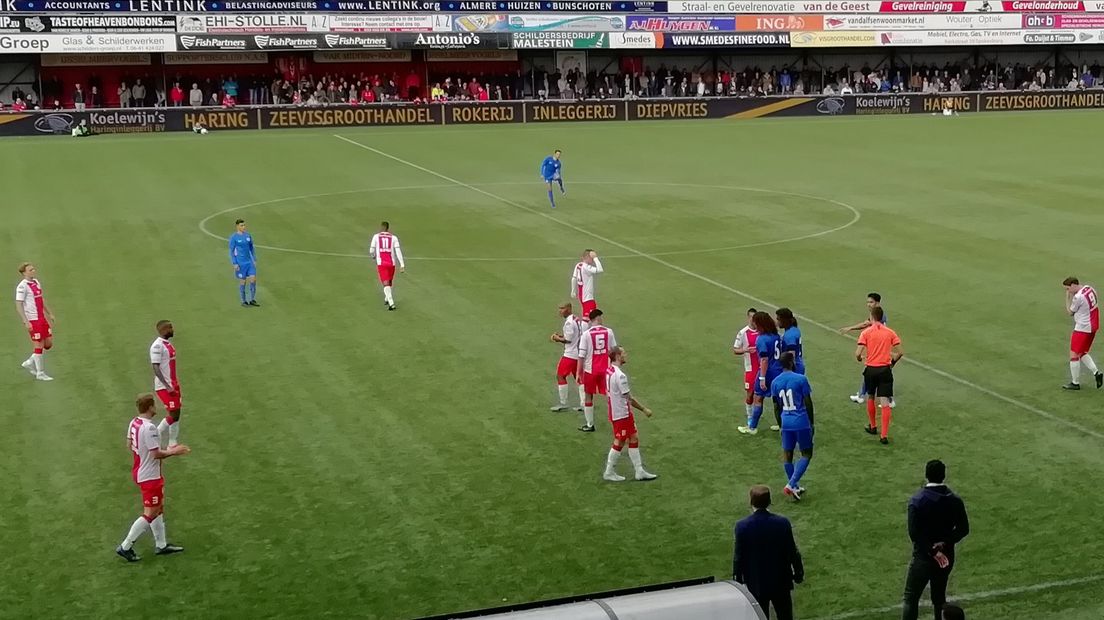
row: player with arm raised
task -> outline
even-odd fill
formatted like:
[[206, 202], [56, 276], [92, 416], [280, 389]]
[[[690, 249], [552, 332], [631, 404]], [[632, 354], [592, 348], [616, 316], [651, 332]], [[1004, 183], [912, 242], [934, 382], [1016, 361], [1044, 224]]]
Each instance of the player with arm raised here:
[[21, 366], [39, 381], [53, 381], [51, 377], [44, 372], [44, 352], [52, 348], [52, 325], [55, 321], [55, 317], [45, 302], [42, 285], [38, 280], [36, 267], [32, 263], [26, 262], [19, 265], [19, 273], [23, 276], [15, 291], [15, 301], [17, 312], [32, 341], [32, 354]]
[[563, 184], [561, 169], [562, 171], [561, 150], [555, 150], [552, 155], [545, 158], [542, 162], [540, 170], [541, 176], [547, 187], [548, 196], [552, 209], [556, 208], [554, 197], [553, 183], [558, 183], [562, 195], [566, 195], [566, 191]]
[[[568, 377], [576, 380], [579, 356], [579, 343], [583, 330], [584, 322], [573, 314], [572, 303], [562, 303], [558, 309], [560, 317], [564, 319], [562, 333], [553, 333], [550, 338], [552, 342], [563, 344], [564, 350], [556, 371], [558, 399], [558, 404], [550, 409], [555, 412], [564, 411], [568, 408], [568, 396], [569, 392]], [[579, 398], [579, 404], [578, 411], [582, 410], [585, 399], [585, 391], [581, 382], [577, 382]]]
[[154, 391], [166, 409], [166, 415], [158, 427], [160, 434], [168, 434], [170, 447], [178, 443], [182, 413], [182, 394], [177, 374], [176, 357], [176, 347], [170, 342], [174, 335], [174, 327], [171, 321], [161, 319], [156, 326], [158, 337], [150, 346], [149, 354], [154, 376]]
[[591, 249], [585, 249], [581, 259], [574, 267], [571, 279], [571, 298], [580, 300], [581, 306], [581, 313], [584, 318], [589, 318], [590, 312], [597, 308], [596, 297], [596, 275], [605, 272], [602, 264], [595, 251]]
[[743, 357], [744, 373], [745, 406], [746, 416], [749, 424], [752, 417], [752, 406], [754, 399], [754, 385], [757, 379], [759, 363], [759, 358], [755, 351], [756, 341], [758, 334], [752, 324], [752, 317], [757, 311], [754, 307], [747, 310], [747, 323], [738, 333], [733, 345], [733, 351], [734, 355]]
[[1078, 278], [1070, 277], [1062, 281], [1067, 293], [1065, 306], [1069, 315], [1074, 318], [1074, 328], [1071, 336], [1070, 361], [1071, 382], [1063, 388], [1069, 390], [1080, 390], [1079, 378], [1082, 365], [1094, 375], [1097, 389], [1104, 386], [1104, 376], [1089, 353], [1099, 326], [1099, 312], [1097, 295], [1092, 286], [1080, 284]]
[[[842, 334], [853, 331], [861, 331], [871, 326], [872, 322], [868, 315], [867, 319], [859, 323], [841, 328], [837, 331]], [[868, 309], [868, 313], [875, 307], [881, 308], [881, 295], [876, 292], [872, 292], [867, 295], [866, 305]], [[865, 378], [860, 384], [860, 388], [858, 392], [850, 396], [850, 400], [858, 404], [866, 403]], [[883, 315], [882, 325], [888, 325], [888, 317], [883, 308]], [[891, 408], [895, 406], [895, 400], [891, 398], [888, 404]]]
[[652, 481], [658, 477], [644, 469], [639, 449], [639, 441], [632, 408], [642, 412], [648, 417], [652, 417], [652, 411], [635, 399], [631, 394], [628, 376], [621, 369], [627, 362], [627, 352], [622, 348], [614, 345], [610, 350], [609, 356], [611, 364], [607, 369], [604, 378], [609, 410], [609, 417], [613, 431], [613, 442], [607, 458], [603, 479], [614, 482], [625, 481], [624, 477], [614, 471], [623, 448], [627, 443], [629, 456], [634, 468], [635, 479], [639, 481]]
[[604, 326], [603, 312], [596, 309], [589, 312], [590, 326], [580, 337], [580, 355], [577, 374], [577, 381], [583, 384], [585, 393], [584, 408], [585, 425], [577, 429], [583, 432], [595, 432], [593, 398], [595, 394], [606, 395], [605, 373], [609, 366], [609, 351], [618, 344], [612, 330]]
[[117, 554], [130, 562], [136, 562], [141, 559], [133, 550], [134, 542], [148, 530], [152, 530], [155, 541], [155, 551], [159, 556], [181, 552], [183, 548], [167, 542], [163, 514], [164, 494], [164, 480], [161, 469], [161, 461], [170, 457], [187, 454], [191, 451], [187, 446], [180, 444], [162, 450], [158, 428], [151, 420], [156, 413], [154, 395], [142, 394], [136, 399], [137, 415], [130, 423], [127, 434], [128, 446], [133, 456], [132, 477], [141, 492], [143, 503], [143, 513], [132, 525], [126, 537], [116, 549]]
[[[239, 283], [239, 293], [242, 307], [256, 307], [260, 305], [256, 300], [256, 255], [252, 235], [246, 231], [245, 219], [236, 219], [235, 224], [236, 229], [229, 239], [229, 256]], [[248, 298], [245, 290], [248, 284]]]
[[389, 311], [396, 310], [392, 289], [396, 265], [400, 273], [405, 271], [405, 264], [398, 237], [389, 231], [389, 222], [383, 221], [381, 225], [381, 230], [373, 236], [370, 244], [369, 253], [376, 260], [378, 276], [383, 287], [385, 304]]

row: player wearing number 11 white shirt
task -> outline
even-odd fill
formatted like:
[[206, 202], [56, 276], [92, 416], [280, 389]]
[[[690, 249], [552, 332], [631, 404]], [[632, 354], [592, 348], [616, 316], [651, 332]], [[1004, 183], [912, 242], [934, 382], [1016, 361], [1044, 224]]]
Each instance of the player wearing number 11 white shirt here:
[[397, 265], [400, 272], [405, 272], [405, 265], [398, 237], [389, 232], [389, 222], [383, 220], [380, 232], [376, 233], [371, 240], [369, 252], [376, 262], [378, 275], [383, 288], [385, 304], [389, 311], [394, 311], [396, 307], [394, 301], [392, 290], [394, 276]]

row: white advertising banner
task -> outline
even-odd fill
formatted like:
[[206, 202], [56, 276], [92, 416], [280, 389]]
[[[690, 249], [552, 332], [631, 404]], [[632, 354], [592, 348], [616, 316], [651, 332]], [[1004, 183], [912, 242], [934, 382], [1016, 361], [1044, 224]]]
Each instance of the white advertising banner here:
[[333, 32], [450, 32], [454, 29], [452, 16], [439, 14], [421, 15], [412, 14], [406, 15], [345, 14], [338, 15], [322, 15], [312, 16], [317, 27], [325, 29], [314, 31]]
[[508, 21], [508, 30], [514, 32], [549, 31], [576, 32], [612, 32], [625, 30], [626, 20], [623, 15], [575, 15], [511, 14]]
[[1053, 31], [1035, 30], [946, 30], [942, 31], [912, 31], [882, 32], [878, 33], [878, 44], [884, 46], [964, 46], [987, 45], [1028, 45], [1035, 44], [1046, 45], [1080, 43], [1085, 44], [1104, 44], [1104, 30], [1057, 30]]
[[653, 49], [659, 47], [659, 43], [656, 34], [652, 32], [632, 32], [628, 33], [611, 33], [609, 40], [609, 47], [615, 49]]
[[936, 14], [943, 13], [1055, 13], [1104, 12], [1104, 0], [668, 0], [668, 12], [676, 14], [722, 15], [727, 14], [816, 14], [899, 13]]
[[984, 14], [882, 14], [850, 15], [824, 15], [824, 30], [931, 30], [1018, 29], [1022, 28], [1022, 17], [1017, 14], [1008, 13]]
[[450, 32], [454, 29], [452, 16], [439, 14], [420, 15], [336, 14], [230, 14], [209, 13], [193, 15], [181, 15], [177, 17], [177, 32], [191, 34], [278, 34], [344, 32]]
[[0, 35], [0, 54], [18, 54], [39, 53], [43, 54], [66, 53], [84, 54], [89, 53], [136, 53], [167, 52], [176, 51], [176, 35], [172, 34], [67, 34], [44, 33], [40, 34], [8, 34]]

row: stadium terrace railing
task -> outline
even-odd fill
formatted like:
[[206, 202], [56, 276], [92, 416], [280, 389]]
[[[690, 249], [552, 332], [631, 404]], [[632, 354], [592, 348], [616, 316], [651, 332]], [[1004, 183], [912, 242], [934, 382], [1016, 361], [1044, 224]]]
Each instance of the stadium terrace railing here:
[[1104, 89], [1077, 91], [995, 91], [960, 93], [909, 93], [765, 97], [734, 97], [560, 101], [509, 101], [414, 104], [402, 103], [312, 107], [288, 105], [227, 108], [132, 108], [79, 111], [41, 111], [0, 114], [0, 136], [71, 135], [74, 128], [85, 122], [92, 134], [147, 133], [190, 131], [201, 125], [211, 131], [395, 126], [673, 120], [768, 117], [921, 114], [946, 114], [1038, 110], [1104, 109]]

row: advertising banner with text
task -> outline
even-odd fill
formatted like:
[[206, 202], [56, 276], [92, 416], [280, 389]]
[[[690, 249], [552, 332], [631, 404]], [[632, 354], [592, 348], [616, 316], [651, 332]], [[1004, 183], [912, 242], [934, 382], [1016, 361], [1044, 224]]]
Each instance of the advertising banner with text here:
[[313, 32], [317, 33], [342, 32], [449, 32], [453, 31], [453, 17], [446, 15], [414, 15], [294, 14], [197, 14], [177, 16], [177, 28], [179, 33], [222, 34], [277, 33], [286, 34]]
[[1104, 30], [1052, 30], [945, 30], [943, 31], [903, 31], [878, 33], [879, 46], [967, 46], [1083, 44], [1104, 44]]
[[478, 13], [482, 12], [533, 13], [561, 12], [568, 13], [609, 13], [664, 12], [668, 9], [666, 0], [651, 1], [519, 0], [338, 0], [0, 0], [0, 12], [12, 13], [19, 12], [66, 12], [70, 13], [129, 12], [175, 14], [217, 12], [237, 13], [280, 12], [288, 13], [319, 12], [386, 13]]
[[0, 54], [102, 53], [140, 53], [176, 51], [176, 37], [171, 34], [126, 34], [122, 33], [104, 34], [69, 34], [44, 33], [40, 34], [0, 34]]
[[512, 36], [512, 47], [519, 49], [595, 49], [608, 47], [608, 34], [604, 33], [548, 32], [514, 32]]
[[308, 33], [284, 35], [179, 35], [178, 46], [181, 51], [247, 51], [251, 50], [274, 51], [342, 49], [347, 50], [386, 50], [392, 47], [392, 35], [379, 33], [375, 34], [317, 34]]
[[[101, 66], [151, 66], [152, 58], [151, 54], [145, 53], [122, 53], [120, 54], [58, 54], [42, 55], [40, 62], [42, 67], [57, 67], [78, 66], [82, 67]], [[166, 58], [173, 54], [167, 53]]]
[[953, 0], [947, 1], [931, 0], [700, 0], [671, 0], [666, 10], [671, 13], [713, 14], [753, 14], [760, 13], [783, 14], [914, 13], [926, 14], [945, 13], [1014, 13], [1037, 12], [1104, 12], [1104, 0]]
[[652, 32], [732, 32], [736, 31], [736, 17], [656, 15], [649, 16], [641, 15], [632, 15], [626, 17], [626, 29], [631, 32], [641, 31]]
[[398, 33], [389, 36], [395, 37], [395, 48], [411, 49], [494, 49], [509, 46], [509, 35], [497, 33], [412, 33], [406, 34]]
[[915, 14], [875, 15], [825, 15], [823, 19], [823, 30], [859, 30], [864, 31], [877, 30], [945, 30], [1002, 29], [1021, 29], [1021, 15], [1007, 13], [989, 14], [958, 14], [936, 15]]
[[824, 16], [820, 15], [741, 15], [736, 18], [737, 30], [744, 31], [760, 31], [775, 32], [782, 31], [786, 32], [797, 31], [815, 31], [824, 29]]
[[1104, 15], [1090, 14], [1027, 14], [1020, 16], [1023, 28], [1058, 29], [1070, 28], [1075, 29], [1097, 29], [1104, 28]]
[[790, 33], [781, 32], [777, 33], [713, 33], [691, 34], [656, 34], [660, 47], [667, 48], [738, 47], [787, 47], [791, 45], [791, 37]]
[[571, 32], [610, 32], [623, 31], [625, 27], [625, 17], [618, 15], [510, 15], [508, 22], [508, 30], [514, 32], [529, 32], [548, 31]]
[[335, 106], [322, 109], [314, 108], [260, 108], [260, 124], [263, 129], [324, 127], [400, 126], [405, 125], [441, 125], [442, 110], [440, 105], [384, 105], [382, 106]]
[[129, 33], [158, 32], [171, 33], [176, 31], [176, 21], [172, 16], [162, 15], [0, 15], [0, 33], [17, 33], [21, 32], [36, 33], [48, 32], [63, 33], [94, 33], [112, 32]]

